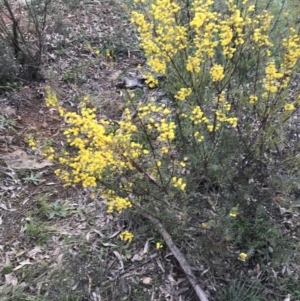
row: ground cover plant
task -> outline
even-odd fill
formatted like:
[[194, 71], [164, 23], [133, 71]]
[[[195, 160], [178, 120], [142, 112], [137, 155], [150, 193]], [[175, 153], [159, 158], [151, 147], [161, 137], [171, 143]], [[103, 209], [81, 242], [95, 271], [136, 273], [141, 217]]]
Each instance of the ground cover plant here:
[[[34, 88], [25, 86], [16, 96], [22, 101], [17, 112], [10, 108], [0, 109], [2, 119], [0, 148], [12, 154], [0, 156], [7, 166], [1, 169], [0, 250], [1, 258], [0, 299], [7, 300], [285, 300], [299, 300], [299, 162], [297, 154], [299, 143], [298, 117], [299, 97], [299, 28], [297, 5], [291, 1], [149, 1], [131, 2], [83, 1], [55, 3], [59, 13], [48, 17], [46, 41], [48, 50], [41, 68], [48, 83]], [[39, 98], [35, 99], [30, 93], [35, 90]], [[47, 110], [40, 95], [46, 98]], [[63, 181], [53, 175], [54, 171]], [[140, 44], [138, 49], [136, 35]]]

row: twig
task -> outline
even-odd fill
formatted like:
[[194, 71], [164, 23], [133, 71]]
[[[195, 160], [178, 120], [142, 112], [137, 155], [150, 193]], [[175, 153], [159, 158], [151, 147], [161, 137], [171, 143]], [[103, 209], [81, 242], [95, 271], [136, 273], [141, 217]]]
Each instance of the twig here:
[[181, 252], [174, 243], [170, 235], [169, 234], [157, 218], [152, 215], [138, 206], [134, 206], [139, 209], [140, 213], [146, 218], [151, 221], [162, 236], [163, 237], [165, 242], [179, 263], [181, 267], [185, 273], [189, 281], [197, 295], [200, 301], [209, 301], [205, 293], [202, 289], [198, 283], [196, 278], [192, 271], [191, 267], [190, 266]]

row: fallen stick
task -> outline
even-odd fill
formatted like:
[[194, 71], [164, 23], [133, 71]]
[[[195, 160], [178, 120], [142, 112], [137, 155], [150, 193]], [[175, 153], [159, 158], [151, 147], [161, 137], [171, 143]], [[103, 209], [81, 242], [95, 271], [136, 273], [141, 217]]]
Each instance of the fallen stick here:
[[149, 213], [143, 210], [142, 208], [138, 207], [139, 210], [142, 215], [153, 223], [156, 228], [162, 236], [164, 240], [168, 247], [179, 263], [182, 269], [185, 273], [189, 281], [197, 295], [200, 301], [209, 301], [205, 293], [202, 289], [198, 283], [196, 278], [192, 271], [191, 267], [190, 266], [181, 252], [174, 243], [170, 235], [169, 234], [160, 222], [159, 220]]

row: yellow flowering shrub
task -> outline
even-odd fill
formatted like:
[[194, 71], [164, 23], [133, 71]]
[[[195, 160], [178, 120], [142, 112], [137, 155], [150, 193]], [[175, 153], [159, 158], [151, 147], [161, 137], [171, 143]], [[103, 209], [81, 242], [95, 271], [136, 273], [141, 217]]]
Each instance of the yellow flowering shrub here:
[[[117, 120], [99, 118], [96, 109], [90, 107], [86, 97], [81, 103], [79, 113], [66, 111], [59, 103], [54, 92], [46, 87], [46, 105], [56, 107], [67, 125], [64, 132], [68, 145], [68, 149], [56, 155], [61, 167], [55, 172], [68, 185], [79, 184], [101, 190], [102, 196], [107, 202], [108, 212], [120, 212], [128, 208], [147, 211], [158, 218], [170, 228], [174, 225], [191, 229], [195, 226], [206, 232], [219, 231], [223, 234], [218, 236], [219, 242], [235, 241], [235, 232], [242, 232], [246, 227], [242, 219], [254, 218], [255, 214], [247, 214], [251, 200], [254, 189], [250, 184], [266, 181], [267, 165], [275, 162], [273, 154], [280, 151], [278, 145], [287, 138], [278, 130], [285, 129], [300, 105], [299, 89], [293, 94], [289, 94], [299, 62], [300, 54], [299, 30], [290, 26], [283, 40], [275, 36], [276, 18], [266, 9], [259, 10], [253, 1], [224, 1], [224, 12], [211, 0], [194, 0], [186, 8], [181, 1], [161, 0], [135, 1], [142, 10], [132, 12], [131, 19], [138, 33], [140, 45], [144, 52], [149, 70], [145, 82], [151, 88], [159, 86], [167, 93], [162, 101], [144, 97], [142, 101], [133, 94], [126, 95], [126, 102], [122, 117]], [[132, 241], [133, 235], [125, 231], [120, 236], [121, 240]], [[212, 202], [207, 202], [205, 197], [211, 194], [218, 199], [217, 206]], [[222, 224], [235, 225], [242, 223], [243, 227], [232, 226], [231, 232]], [[240, 253], [239, 260], [246, 261], [248, 253]]]
[[[280, 41], [274, 33], [277, 23], [277, 16], [273, 16], [269, 10], [265, 9], [260, 10], [256, 1], [244, 1], [240, 3], [230, 0], [224, 2], [224, 10], [219, 10], [214, 0], [196, 0], [191, 2], [186, 9], [181, 1], [161, 0], [151, 1], [134, 1], [140, 4], [143, 10], [133, 12], [131, 20], [136, 26], [139, 34], [140, 45], [144, 51], [151, 73], [151, 79], [159, 75], [165, 76], [163, 88], [174, 96], [174, 105], [179, 113], [178, 120], [182, 126], [187, 125], [188, 132], [192, 130], [196, 142], [205, 141], [205, 136], [209, 133], [213, 133], [214, 143], [222, 136], [221, 132], [230, 128], [239, 128], [238, 132], [255, 131], [259, 128], [268, 128], [268, 138], [264, 133], [260, 132], [251, 143], [251, 148], [256, 148], [264, 139], [265, 143], [275, 132], [273, 116], [280, 122], [288, 120], [286, 112], [290, 112], [290, 117], [298, 107], [298, 99], [286, 99], [286, 93], [291, 83], [300, 54], [300, 44], [299, 31], [290, 25], [286, 37]], [[246, 145], [250, 146], [247, 141], [248, 137], [244, 136], [238, 138]], [[193, 128], [186, 122], [190, 118], [193, 122]], [[184, 15], [187, 8], [188, 16]]]
[[[65, 168], [59, 168], [54, 172], [68, 185], [81, 184], [85, 187], [101, 188], [102, 197], [107, 200], [108, 212], [120, 212], [124, 209], [132, 207], [136, 201], [140, 204], [138, 196], [144, 195], [152, 199], [151, 192], [155, 190], [157, 194], [165, 195], [171, 193], [184, 193], [186, 185], [180, 174], [186, 165], [185, 159], [179, 156], [174, 156], [175, 146], [173, 142], [176, 136], [177, 127], [172, 114], [172, 110], [165, 105], [160, 105], [151, 100], [138, 106], [130, 105], [124, 110], [122, 118], [117, 122], [97, 118], [96, 109], [88, 107], [88, 98], [84, 96], [80, 113], [66, 111], [57, 103], [61, 117], [65, 118], [66, 126], [64, 133], [70, 149], [57, 154], [57, 161]], [[46, 91], [46, 102], [48, 106], [53, 104], [54, 93], [47, 86]], [[135, 104], [134, 93], [128, 97], [131, 104]], [[46, 156], [54, 156], [49, 148]], [[138, 195], [134, 194], [139, 191]]]

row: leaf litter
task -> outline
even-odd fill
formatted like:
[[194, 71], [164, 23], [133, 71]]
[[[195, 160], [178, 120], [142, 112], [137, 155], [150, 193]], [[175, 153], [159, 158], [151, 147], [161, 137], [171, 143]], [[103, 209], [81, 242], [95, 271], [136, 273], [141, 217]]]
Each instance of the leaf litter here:
[[38, 161], [38, 160], [35, 156], [31, 156], [22, 150], [17, 150], [12, 153], [6, 155], [2, 155], [0, 158], [4, 160], [8, 168], [17, 170], [22, 169], [27, 169], [32, 170], [41, 169], [48, 166], [52, 166], [53, 164], [51, 161], [43, 159]]

